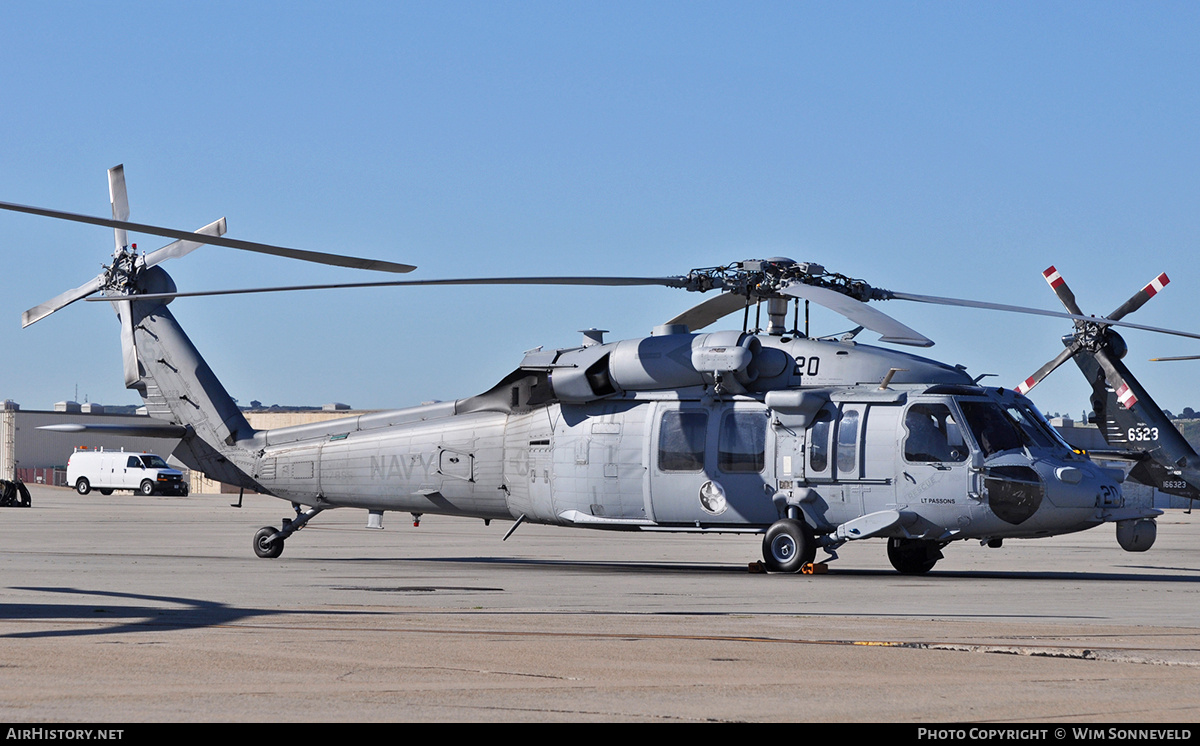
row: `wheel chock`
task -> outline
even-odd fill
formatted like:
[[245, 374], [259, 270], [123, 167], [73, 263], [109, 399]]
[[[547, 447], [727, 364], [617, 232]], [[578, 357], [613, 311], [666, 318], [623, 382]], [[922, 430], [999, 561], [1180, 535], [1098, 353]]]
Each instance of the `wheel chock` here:
[[749, 563], [748, 568], [748, 572], [753, 573], [768, 573], [764, 563], [761, 561], [757, 561]]
[[805, 563], [801, 569], [801, 574], [809, 575], [820, 574], [828, 574], [828, 564], [824, 563]]

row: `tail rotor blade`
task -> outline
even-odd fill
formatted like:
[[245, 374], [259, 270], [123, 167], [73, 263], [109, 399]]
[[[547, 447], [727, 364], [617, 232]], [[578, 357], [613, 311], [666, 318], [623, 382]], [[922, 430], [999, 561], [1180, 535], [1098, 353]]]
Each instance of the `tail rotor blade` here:
[[1077, 303], [1074, 295], [1065, 281], [1055, 267], [1051, 266], [1042, 273], [1044, 277], [1063, 305], [1070, 314], [1082, 316], [1084, 314]]
[[105, 275], [101, 274], [84, 284], [74, 289], [65, 292], [24, 312], [22, 316], [22, 327], [27, 327], [56, 311], [76, 301], [84, 298], [98, 291], [101, 287], [105, 279]]
[[1080, 350], [1079, 342], [1074, 342], [1061, 353], [1036, 371], [1033, 375], [1026, 379], [1014, 388], [1018, 393], [1025, 395], [1052, 372], [1076, 354]]
[[1165, 272], [1161, 273], [1106, 318], [1117, 320], [1137, 310], [1167, 285], [1170, 281]]
[[[129, 206], [124, 175], [123, 164], [111, 168], [108, 172], [110, 196], [113, 220], [118, 221], [127, 221], [129, 217]], [[114, 226], [115, 244], [115, 250], [119, 252], [128, 246], [127, 232], [124, 228]]]
[[[203, 243], [180, 239], [146, 255], [144, 261], [144, 267], [151, 267], [168, 259], [179, 258], [204, 245]], [[200, 229], [195, 233], [213, 236], [222, 236], [227, 231], [226, 219], [223, 217]]]
[[132, 303], [128, 300], [113, 301], [120, 317], [121, 327], [121, 336], [123, 363], [125, 383], [127, 388], [132, 387], [140, 378], [134, 335], [134, 330], [132, 320]]
[[1137, 403], [1138, 397], [1110, 359], [1106, 350], [1101, 349], [1094, 353], [1094, 357], [1104, 372], [1106, 382], [1116, 394], [1118, 401], [1124, 409], [1129, 410]]

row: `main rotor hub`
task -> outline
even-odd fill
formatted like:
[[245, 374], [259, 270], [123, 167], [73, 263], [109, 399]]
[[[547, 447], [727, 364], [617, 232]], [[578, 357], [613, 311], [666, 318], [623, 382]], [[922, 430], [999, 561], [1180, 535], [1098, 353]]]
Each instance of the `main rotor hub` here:
[[864, 281], [829, 272], [821, 265], [811, 262], [799, 262], [783, 256], [760, 260], [747, 260], [720, 267], [694, 269], [687, 276], [687, 289], [699, 291], [720, 288], [740, 295], [762, 299], [777, 298], [791, 300], [791, 296], [779, 292], [787, 285], [798, 283], [829, 289], [863, 302], [887, 299], [887, 292], [873, 287]]

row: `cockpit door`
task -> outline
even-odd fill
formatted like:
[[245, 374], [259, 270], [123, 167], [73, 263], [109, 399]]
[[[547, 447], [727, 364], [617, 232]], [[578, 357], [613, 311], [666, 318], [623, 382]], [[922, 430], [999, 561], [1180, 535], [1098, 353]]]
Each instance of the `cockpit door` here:
[[968, 504], [969, 468], [970, 451], [960, 415], [943, 402], [927, 401], [915, 401], [906, 406], [900, 434], [900, 441], [896, 503], [899, 508], [912, 507], [927, 515], [941, 508], [963, 515], [962, 506]]

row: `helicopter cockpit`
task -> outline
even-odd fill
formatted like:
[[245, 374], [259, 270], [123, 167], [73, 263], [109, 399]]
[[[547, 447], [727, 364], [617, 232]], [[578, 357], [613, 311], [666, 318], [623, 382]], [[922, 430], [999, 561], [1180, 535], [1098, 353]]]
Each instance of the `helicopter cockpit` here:
[[[1027, 398], [1011, 390], [942, 384], [928, 389], [907, 408], [902, 452], [909, 484], [899, 486], [898, 503], [913, 506], [925, 517], [939, 523], [930, 494], [939, 490], [927, 483], [933, 472], [923, 481], [917, 469], [923, 466], [942, 472], [963, 474], [966, 493], [978, 506], [965, 523], [960, 512], [955, 518], [961, 533], [970, 536], [1027, 536], [1078, 525], [1081, 529], [1099, 522], [1098, 508], [1120, 506], [1120, 493], [1114, 475], [1071, 449]], [[957, 480], [937, 479], [938, 485], [946, 485]], [[1054, 510], [1040, 510], [1044, 504]]]

